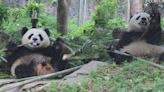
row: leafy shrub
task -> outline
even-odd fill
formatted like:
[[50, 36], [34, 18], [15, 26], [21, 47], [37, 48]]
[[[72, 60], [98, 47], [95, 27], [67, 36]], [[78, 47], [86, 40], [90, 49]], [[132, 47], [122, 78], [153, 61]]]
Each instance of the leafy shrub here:
[[11, 38], [12, 36], [12, 40], [17, 41], [15, 42], [20, 41], [20, 35], [19, 33], [21, 32], [18, 32], [21, 28], [25, 26], [30, 27], [30, 25], [31, 25], [29, 16], [27, 14], [25, 9], [13, 8], [14, 9], [9, 9], [8, 13], [9, 13], [8, 19], [5, 21], [4, 20], [3, 27], [5, 32], [10, 35]]
[[28, 2], [26, 6], [27, 12], [31, 18], [38, 18], [39, 14], [43, 7], [43, 4], [39, 3], [38, 3], [34, 0], [32, 0]]
[[98, 6], [96, 8], [96, 12], [93, 18], [93, 19], [95, 22], [95, 26], [98, 27], [106, 28], [107, 25], [109, 20], [112, 19], [116, 18], [117, 5], [117, 1], [115, 0], [102, 0]]
[[126, 28], [127, 26], [126, 22], [121, 19], [120, 17], [116, 17], [116, 18], [109, 20], [107, 25], [107, 29], [112, 30], [115, 28]]
[[0, 28], [2, 24], [5, 19], [7, 19], [8, 14], [7, 16], [7, 14], [8, 8], [1, 5], [0, 6]]
[[[8, 12], [9, 17], [8, 18], [6, 21], [5, 20], [3, 24], [4, 30], [4, 31], [10, 35], [11, 38], [12, 36], [12, 40], [16, 42], [20, 42], [20, 31], [19, 31], [21, 28], [27, 26], [25, 27], [31, 28], [31, 19], [29, 15], [30, 8], [31, 9], [38, 9], [33, 7], [36, 7], [33, 5], [29, 6], [31, 5], [28, 5], [22, 8], [10, 8]], [[59, 35], [56, 30], [56, 17], [48, 15], [48, 14], [41, 12], [40, 11], [40, 16], [38, 16], [38, 27], [45, 28], [49, 28], [51, 33], [52, 33], [52, 37], [56, 37], [55, 38]], [[37, 5], [36, 5], [37, 7], [39, 6]]]
[[52, 38], [56, 38], [60, 36], [60, 33], [57, 32], [56, 27], [57, 29], [56, 24], [57, 26], [56, 21], [56, 17], [51, 15], [49, 15], [45, 13], [44, 13], [40, 15], [38, 19], [39, 19], [38, 23], [38, 27], [44, 28], [48, 28], [51, 33]]
[[70, 22], [69, 20], [68, 27], [68, 36], [71, 37], [77, 36], [81, 37], [79, 36], [84, 37], [86, 32], [90, 32], [94, 30], [94, 24], [91, 22], [86, 23], [80, 26], [77, 25], [77, 21], [75, 20], [71, 20]]

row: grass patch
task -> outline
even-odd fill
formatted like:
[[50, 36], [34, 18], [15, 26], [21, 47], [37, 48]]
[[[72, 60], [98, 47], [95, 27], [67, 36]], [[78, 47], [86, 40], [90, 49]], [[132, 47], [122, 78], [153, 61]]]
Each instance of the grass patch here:
[[149, 65], [138, 61], [134, 61], [136, 62], [129, 63], [125, 63], [125, 64], [120, 66], [113, 64], [109, 64], [109, 65], [97, 70], [97, 71], [90, 74], [89, 79], [90, 80], [84, 80], [80, 85], [80, 83], [77, 85], [65, 85], [53, 83], [51, 85], [49, 88], [47, 88], [45, 92], [148, 92], [163, 92], [164, 88], [164, 71], [162, 70], [160, 70]]

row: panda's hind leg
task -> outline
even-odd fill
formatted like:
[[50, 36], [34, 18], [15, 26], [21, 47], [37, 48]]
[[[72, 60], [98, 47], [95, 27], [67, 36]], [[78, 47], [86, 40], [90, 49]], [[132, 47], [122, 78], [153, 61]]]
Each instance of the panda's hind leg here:
[[125, 61], [130, 62], [133, 60], [133, 57], [129, 55], [130, 56], [126, 55], [125, 55], [113, 52], [109, 52], [109, 54], [112, 58], [114, 61], [115, 62], [117, 63], [115, 64], [121, 64]]
[[26, 64], [22, 65], [18, 65], [20, 66], [16, 67], [15, 72], [15, 77], [18, 78], [23, 78], [32, 76], [36, 75], [34, 73], [34, 69], [29, 65], [24, 65]]
[[164, 52], [160, 54], [158, 59], [157, 62], [157, 63], [161, 63], [164, 62]]

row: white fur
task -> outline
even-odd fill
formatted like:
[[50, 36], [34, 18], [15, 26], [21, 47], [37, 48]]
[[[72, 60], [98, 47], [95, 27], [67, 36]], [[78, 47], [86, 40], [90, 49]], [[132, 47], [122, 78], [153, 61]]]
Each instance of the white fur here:
[[62, 60], [66, 60], [72, 56], [72, 54], [64, 54], [62, 58]]
[[[128, 31], [138, 31], [142, 29], [147, 29], [149, 27], [150, 21], [150, 15], [146, 13], [139, 13], [135, 15], [130, 19], [128, 26], [130, 27], [128, 27]], [[140, 24], [142, 20], [140, 19], [145, 18], [146, 18], [146, 22], [149, 24], [145, 25]], [[140, 15], [140, 17], [137, 21], [137, 19]]]
[[15, 71], [16, 67], [17, 67], [23, 63], [22, 61], [18, 59], [18, 60], [15, 61], [12, 65], [11, 69], [10, 70], [13, 77], [16, 77]]
[[164, 47], [150, 44], [144, 41], [140, 41], [142, 40], [133, 42], [127, 46], [125, 46], [122, 50], [121, 48], [121, 52], [127, 52], [133, 56], [142, 57], [146, 56], [147, 57], [157, 57], [161, 54], [164, 53]]
[[32, 54], [26, 55], [17, 59], [12, 65], [10, 70], [12, 75], [12, 76], [16, 77], [15, 70], [18, 66], [23, 65], [27, 65], [31, 63], [32, 62], [36, 63], [34, 64], [45, 62], [50, 62], [51, 58], [46, 56], [41, 55], [41, 54], [34, 53]]
[[[48, 47], [50, 44], [49, 36], [47, 34], [43, 29], [33, 28], [34, 29], [30, 29], [23, 35], [22, 40], [22, 45], [23, 43], [25, 47], [32, 49], [39, 48]], [[38, 34], [43, 35], [41, 36], [45, 39], [42, 41], [40, 40], [38, 35], [40, 35]], [[32, 39], [28, 39], [28, 38], [31, 34], [35, 34], [30, 38]], [[38, 40], [35, 42], [34, 43], [33, 38], [37, 38]], [[38, 44], [40, 45], [35, 45]]]

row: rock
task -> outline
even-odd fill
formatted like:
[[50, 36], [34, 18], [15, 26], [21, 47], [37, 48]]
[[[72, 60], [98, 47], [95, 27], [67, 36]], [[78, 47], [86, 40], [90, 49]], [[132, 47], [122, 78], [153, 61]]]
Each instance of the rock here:
[[83, 67], [78, 70], [74, 72], [69, 75], [65, 76], [62, 80], [59, 81], [59, 83], [70, 84], [79, 83], [83, 80], [85, 80], [89, 77], [88, 76], [90, 73], [95, 71], [99, 68], [105, 65], [107, 65], [107, 63], [98, 61], [93, 61], [89, 62], [90, 63], [83, 65], [85, 66], [81, 66]]

